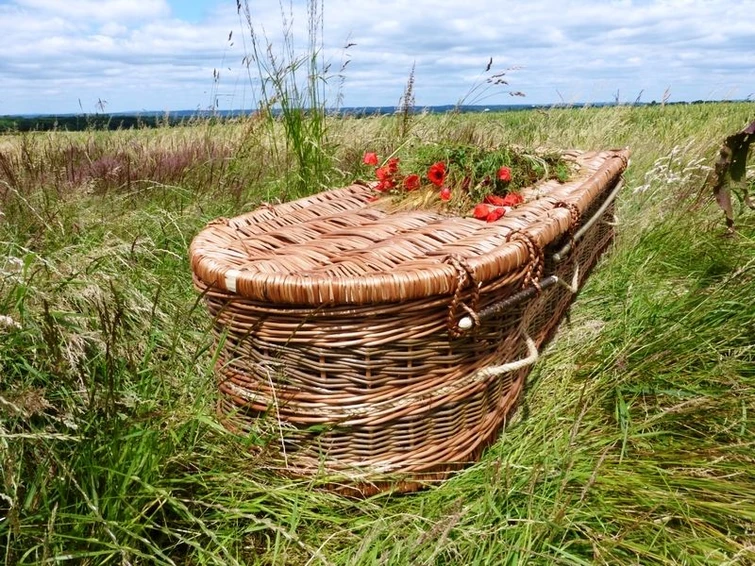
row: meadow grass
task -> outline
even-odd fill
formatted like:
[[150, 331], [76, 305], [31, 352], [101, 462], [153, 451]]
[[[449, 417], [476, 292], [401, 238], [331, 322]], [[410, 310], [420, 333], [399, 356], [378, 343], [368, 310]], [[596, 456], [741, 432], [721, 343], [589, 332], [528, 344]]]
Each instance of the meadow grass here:
[[152, 130], [31, 133], [0, 138], [0, 554], [4, 564], [74, 563], [87, 564], [755, 564], [755, 217], [739, 211], [736, 237], [726, 238], [723, 218], [704, 186], [722, 139], [752, 120], [755, 106], [743, 103], [541, 110], [495, 114], [414, 115], [398, 128], [399, 117], [327, 118], [327, 169], [310, 190], [347, 183], [359, 174], [364, 150], [390, 154], [398, 145], [432, 141], [590, 149], [628, 146], [634, 152], [618, 207], [618, 236], [612, 251], [599, 264], [531, 376], [516, 416], [479, 462], [444, 482], [407, 496], [388, 492], [359, 501], [324, 490], [327, 478], [291, 479], [250, 446], [265, 440], [263, 431], [244, 437], [229, 433], [215, 421], [211, 322], [191, 284], [187, 245], [207, 221], [301, 194], [300, 180], [288, 174], [292, 158], [283, 145], [270, 147], [271, 129], [285, 137], [285, 125], [260, 117]]

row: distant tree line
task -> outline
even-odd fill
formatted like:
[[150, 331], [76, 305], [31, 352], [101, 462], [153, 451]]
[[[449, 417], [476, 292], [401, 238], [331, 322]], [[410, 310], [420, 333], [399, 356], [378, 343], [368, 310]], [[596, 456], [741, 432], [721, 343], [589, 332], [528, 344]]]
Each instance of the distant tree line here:
[[[226, 121], [249, 115], [250, 111], [214, 111], [207, 112], [182, 110], [172, 113], [122, 114], [87, 114], [55, 116], [51, 115], [29, 116], [0, 116], [0, 133], [61, 130], [66, 131], [109, 130], [164, 127], [208, 121]], [[607, 103], [577, 103], [566, 105], [493, 105], [489, 107], [483, 105], [461, 106], [448, 105], [427, 107], [422, 110], [434, 113], [444, 113], [454, 111], [467, 112], [525, 110], [536, 108], [547, 108], [611, 106], [627, 106], [618, 102]], [[346, 115], [357, 118], [378, 115], [394, 115], [399, 107], [387, 106], [385, 107], [347, 108], [333, 111], [333, 115]], [[750, 95], [744, 100], [706, 101], [702, 100], [666, 102], [636, 102], [632, 106], [680, 105], [691, 104], [753, 102]], [[278, 115], [275, 109], [273, 115]]]
[[117, 115], [97, 114], [95, 115], [76, 115], [54, 116], [50, 115], [29, 117], [19, 116], [0, 116], [0, 132], [6, 133], [11, 132], [50, 131], [56, 130], [69, 131], [100, 130], [110, 130], [172, 126], [186, 122], [190, 119], [185, 116], [148, 115], [144, 116], [136, 115]]

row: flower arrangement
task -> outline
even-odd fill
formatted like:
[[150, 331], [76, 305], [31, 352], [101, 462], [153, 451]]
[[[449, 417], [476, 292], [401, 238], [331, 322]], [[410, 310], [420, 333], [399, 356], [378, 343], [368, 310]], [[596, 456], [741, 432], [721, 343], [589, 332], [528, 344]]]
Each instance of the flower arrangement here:
[[510, 148], [485, 149], [473, 146], [456, 146], [446, 147], [433, 145], [416, 147], [409, 158], [404, 159], [394, 154], [381, 162], [377, 152], [365, 152], [362, 159], [363, 165], [374, 168], [376, 194], [373, 201], [388, 197], [396, 205], [439, 208], [488, 222], [494, 222], [525, 201], [521, 189], [543, 179], [552, 177], [564, 182], [569, 176], [569, 169], [559, 156], [537, 156], [533, 154], [518, 152]]

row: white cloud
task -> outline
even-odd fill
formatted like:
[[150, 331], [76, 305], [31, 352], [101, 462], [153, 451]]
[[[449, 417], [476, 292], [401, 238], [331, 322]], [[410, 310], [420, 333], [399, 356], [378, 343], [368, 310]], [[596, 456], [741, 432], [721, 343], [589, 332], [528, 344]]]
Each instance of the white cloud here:
[[[745, 96], [755, 92], [755, 66], [752, 61], [755, 30], [751, 23], [755, 0], [640, 0], [605, 3], [551, 0], [503, 5], [499, 0], [385, 0], [378, 4], [339, 0], [324, 0], [325, 55], [336, 70], [349, 58], [343, 92], [345, 106], [396, 105], [413, 64], [416, 70], [415, 93], [417, 105], [454, 103], [471, 89], [491, 56], [496, 70], [522, 65], [522, 69], [509, 73], [510, 89], [525, 91], [526, 99], [510, 99], [504, 87], [485, 103], [539, 103], [611, 100], [618, 90], [631, 100], [644, 90], [643, 100], [659, 99], [670, 84], [673, 101]], [[179, 20], [167, 0], [14, 0], [0, 4], [0, 18], [4, 29], [0, 39], [0, 80], [0, 113], [79, 112], [79, 98], [90, 112], [98, 99], [107, 99], [109, 111], [151, 109], [158, 110], [206, 107], [217, 99], [222, 109], [250, 104], [253, 87], [240, 63], [250, 45], [249, 31], [239, 20], [233, 1], [210, 6], [208, 17], [198, 24]], [[256, 32], [275, 44], [275, 52], [280, 55], [282, 28], [278, 1], [249, 1]], [[295, 0], [291, 28], [298, 45], [306, 45], [307, 16], [301, 0]], [[343, 46], [348, 40], [357, 44], [344, 53]]]
[[57, 0], [18, 0], [14, 2], [28, 14], [43, 17], [50, 15], [81, 21], [94, 22], [108, 22], [141, 21], [161, 17], [165, 17], [170, 14], [170, 8], [166, 0], [69, 0], [65, 1]]

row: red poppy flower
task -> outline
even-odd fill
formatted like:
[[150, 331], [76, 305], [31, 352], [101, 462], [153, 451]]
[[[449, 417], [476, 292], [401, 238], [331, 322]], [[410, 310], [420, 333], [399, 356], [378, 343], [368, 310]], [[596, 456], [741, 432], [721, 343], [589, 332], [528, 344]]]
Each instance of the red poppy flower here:
[[484, 203], [496, 206], [506, 206], [505, 201], [503, 197], [496, 195], [487, 195], [484, 199]]
[[382, 166], [384, 167], [377, 168], [375, 172], [377, 179], [382, 182], [391, 180], [392, 174], [386, 166]]
[[522, 195], [518, 193], [510, 193], [503, 197], [501, 205], [504, 206], [515, 206], [525, 201]]
[[387, 167], [388, 171], [392, 174], [394, 174], [398, 172], [398, 168], [399, 158], [394, 157], [394, 158], [389, 159], [387, 163]]
[[451, 196], [451, 189], [447, 187], [442, 187], [440, 193], [440, 197], [442, 201], [446, 201], [450, 200]]
[[441, 187], [445, 181], [446, 175], [446, 166], [444, 162], [437, 162], [429, 168], [427, 175], [428, 179], [436, 186]]
[[403, 185], [406, 191], [413, 191], [420, 187], [420, 179], [419, 175], [415, 174], [411, 174], [404, 178]]
[[506, 209], [503, 207], [494, 207], [489, 213], [486, 219], [486, 222], [493, 222], [499, 219], [505, 215]]
[[507, 183], [511, 181], [512, 176], [510, 168], [506, 166], [502, 166], [497, 173], [497, 177], [501, 182]]
[[380, 192], [384, 192], [394, 188], [395, 186], [395, 182], [392, 178], [388, 178], [384, 180], [381, 180], [374, 189]]
[[473, 214], [476, 219], [482, 220], [486, 220], [493, 207], [488, 204], [482, 203], [478, 203], [473, 210]]
[[366, 152], [363, 157], [363, 163], [367, 165], [373, 166], [377, 166], [378, 164], [378, 157], [376, 153], [372, 152]]

